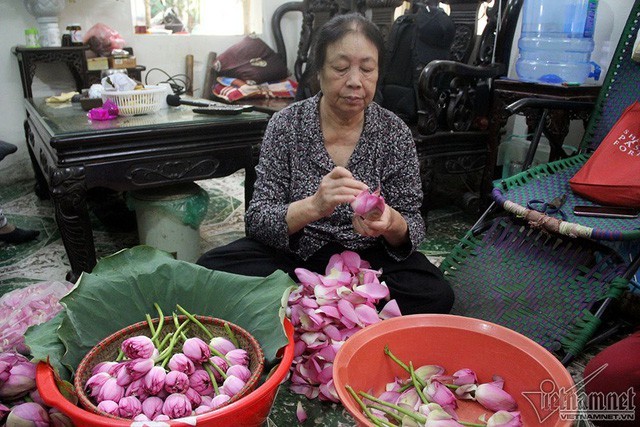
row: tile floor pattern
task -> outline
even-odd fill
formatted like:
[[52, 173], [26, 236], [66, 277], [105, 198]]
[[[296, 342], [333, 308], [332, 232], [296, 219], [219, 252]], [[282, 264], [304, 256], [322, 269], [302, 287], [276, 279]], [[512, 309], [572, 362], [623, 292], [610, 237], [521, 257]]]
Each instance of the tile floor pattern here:
[[[69, 268], [68, 262], [54, 218], [52, 203], [48, 200], [39, 200], [32, 191], [34, 181], [23, 181], [0, 188], [0, 203], [10, 221], [20, 227], [40, 230], [41, 234], [35, 241], [16, 246], [0, 243], [0, 295], [17, 288], [44, 281], [63, 280]], [[241, 171], [229, 177], [197, 182], [210, 194], [209, 210], [200, 228], [202, 252], [227, 243], [244, 235], [244, 206], [243, 183], [244, 175]], [[268, 424], [281, 427], [298, 424], [295, 414], [296, 403], [301, 400], [309, 418], [305, 425], [338, 426], [353, 426], [353, 421], [340, 405], [308, 401], [305, 397], [291, 393], [287, 387], [281, 387]], [[445, 257], [457, 241], [472, 224], [473, 219], [456, 208], [443, 208], [429, 213], [428, 241], [420, 249], [437, 265]], [[137, 244], [139, 240], [134, 227], [128, 227], [108, 227], [92, 213], [91, 219], [98, 258]], [[587, 357], [578, 359], [569, 368], [578, 381]], [[99, 205], [93, 212], [99, 212]]]

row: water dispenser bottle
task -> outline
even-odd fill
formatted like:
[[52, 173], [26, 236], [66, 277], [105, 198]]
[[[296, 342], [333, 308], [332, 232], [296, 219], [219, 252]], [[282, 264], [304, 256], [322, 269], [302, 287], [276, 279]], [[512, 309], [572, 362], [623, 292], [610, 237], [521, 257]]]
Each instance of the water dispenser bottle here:
[[547, 83], [583, 83], [590, 77], [598, 81], [600, 74], [600, 68], [596, 63], [591, 61], [591, 54], [594, 48], [593, 38], [598, 0], [524, 0], [521, 36], [518, 42], [519, 57], [516, 63], [516, 71], [520, 79], [524, 81]]

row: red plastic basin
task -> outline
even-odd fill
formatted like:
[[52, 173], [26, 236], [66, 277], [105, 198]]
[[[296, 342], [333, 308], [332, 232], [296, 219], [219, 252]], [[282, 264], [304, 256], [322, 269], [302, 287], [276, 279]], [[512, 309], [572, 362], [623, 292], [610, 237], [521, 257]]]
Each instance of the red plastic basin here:
[[[576, 414], [572, 404], [577, 401], [572, 377], [556, 357], [535, 342], [516, 332], [495, 324], [476, 319], [452, 315], [422, 314], [389, 319], [361, 330], [348, 339], [338, 352], [334, 361], [333, 376], [336, 389], [343, 404], [361, 426], [372, 426], [356, 402], [346, 390], [345, 384], [357, 391], [363, 391], [378, 395], [383, 391], [386, 383], [393, 381], [395, 376], [407, 378], [408, 374], [384, 353], [384, 348], [387, 344], [392, 352], [407, 364], [411, 361], [414, 367], [431, 364], [443, 366], [449, 375], [464, 367], [475, 371], [481, 383], [491, 382], [493, 374], [500, 375], [505, 381], [504, 388], [516, 401], [525, 426], [571, 426], [574, 422], [566, 418]], [[461, 421], [476, 422], [481, 413], [493, 414], [475, 402], [459, 400], [457, 413]], [[561, 396], [569, 403], [561, 408], [553, 404], [553, 398]]]
[[[293, 327], [287, 318], [283, 324], [289, 341], [284, 349], [282, 358], [278, 366], [264, 383], [243, 398], [235, 402], [217, 410], [181, 421], [168, 421], [167, 424], [171, 426], [193, 426], [196, 421], [198, 426], [235, 427], [256, 427], [264, 424], [273, 404], [279, 386], [285, 378], [291, 366], [294, 352]], [[67, 400], [60, 392], [56, 384], [53, 369], [46, 363], [40, 362], [37, 366], [36, 381], [39, 392], [44, 402], [48, 405], [56, 408], [71, 418], [76, 426], [89, 427], [129, 427], [132, 421], [124, 422], [101, 416], [85, 410]]]

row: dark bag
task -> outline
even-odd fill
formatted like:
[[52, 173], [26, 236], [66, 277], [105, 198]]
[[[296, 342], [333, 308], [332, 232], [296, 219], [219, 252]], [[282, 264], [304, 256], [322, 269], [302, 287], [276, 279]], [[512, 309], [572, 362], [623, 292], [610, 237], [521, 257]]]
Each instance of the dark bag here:
[[397, 18], [390, 31], [385, 59], [385, 70], [380, 83], [381, 105], [395, 113], [406, 122], [412, 124], [417, 121], [418, 101], [418, 81], [421, 70], [431, 61], [437, 59], [450, 59], [450, 49], [455, 33], [455, 27], [453, 21], [445, 12], [438, 8], [427, 8], [423, 6], [419, 6], [416, 13], [406, 14]]
[[263, 41], [259, 38], [255, 36], [246, 36], [239, 42], [225, 50], [218, 58], [218, 74], [223, 77], [231, 77], [258, 84], [279, 81], [286, 79], [289, 74], [285, 61]]

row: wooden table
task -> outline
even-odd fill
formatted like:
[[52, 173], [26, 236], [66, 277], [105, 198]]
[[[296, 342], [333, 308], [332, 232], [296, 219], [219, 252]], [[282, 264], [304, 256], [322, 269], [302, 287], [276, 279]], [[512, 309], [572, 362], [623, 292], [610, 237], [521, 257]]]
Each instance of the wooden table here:
[[[483, 197], [488, 197], [491, 191], [497, 159], [497, 155], [501, 137], [501, 129], [505, 126], [510, 115], [505, 107], [520, 99], [529, 98], [590, 102], [595, 105], [601, 86], [569, 86], [533, 83], [507, 79], [498, 79], [493, 82], [491, 108], [488, 145], [489, 153], [481, 187]], [[567, 156], [562, 149], [562, 144], [569, 131], [570, 120], [581, 120], [586, 124], [590, 116], [590, 111], [581, 110], [550, 110], [545, 123], [543, 133], [550, 142], [550, 162]], [[533, 129], [537, 123], [542, 113], [541, 109], [525, 109], [519, 113], [525, 115], [528, 128]]]
[[56, 219], [71, 266], [69, 280], [75, 281], [83, 271], [90, 272], [96, 263], [95, 249], [86, 200], [87, 190], [94, 187], [104, 187], [119, 191], [135, 190], [197, 180], [227, 176], [242, 168], [246, 170], [245, 201], [250, 201], [255, 179], [256, 148], [260, 143], [269, 115], [255, 112], [231, 116], [214, 116], [193, 113], [190, 107], [171, 107], [152, 114], [119, 118], [109, 121], [90, 121], [79, 104], [49, 105], [42, 99], [25, 99], [27, 118], [25, 122], [25, 133], [39, 188], [47, 189], [53, 200]]

